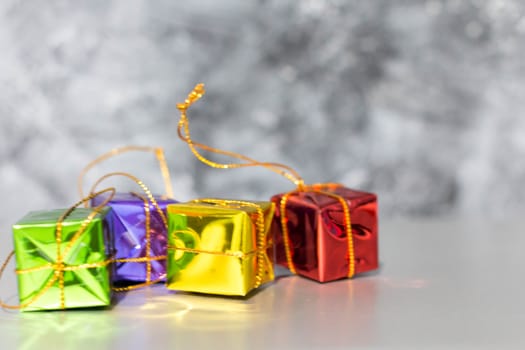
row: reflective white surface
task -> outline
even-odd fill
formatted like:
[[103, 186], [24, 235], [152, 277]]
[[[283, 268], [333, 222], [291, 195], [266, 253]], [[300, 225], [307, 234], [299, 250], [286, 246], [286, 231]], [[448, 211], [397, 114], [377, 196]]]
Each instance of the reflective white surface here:
[[[296, 276], [282, 277], [246, 300], [167, 292], [162, 285], [128, 293], [110, 310], [23, 313], [0, 310], [0, 349], [30, 349], [51, 348], [103, 350], [108, 349], [202, 349], [206, 348], [235, 349], [367, 348], [400, 349], [523, 349], [525, 345], [524, 251], [525, 236], [520, 224], [435, 220], [431, 221], [382, 223], [380, 231], [382, 269], [376, 273], [349, 280], [320, 284]], [[11, 275], [0, 283], [0, 293], [10, 301], [16, 301], [16, 283]], [[7, 254], [8, 246], [4, 244], [0, 248], [3, 257]]]

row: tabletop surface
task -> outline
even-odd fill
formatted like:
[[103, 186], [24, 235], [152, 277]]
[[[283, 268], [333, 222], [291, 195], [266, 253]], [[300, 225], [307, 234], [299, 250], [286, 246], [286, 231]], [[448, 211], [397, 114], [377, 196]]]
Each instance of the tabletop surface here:
[[[471, 220], [444, 220], [382, 222], [380, 228], [380, 247], [381, 267], [379, 271], [352, 279], [322, 284], [295, 276], [283, 276], [245, 300], [170, 292], [160, 285], [121, 295], [111, 310], [96, 310], [25, 313], [0, 309], [0, 349], [164, 349], [170, 348], [185, 349], [293, 349], [316, 348], [430, 349], [525, 349], [524, 247], [525, 240], [520, 221], [493, 223]], [[16, 281], [11, 267], [0, 283], [0, 294], [6, 302], [16, 302]], [[4, 243], [0, 248], [1, 257], [6, 256], [10, 247]]]

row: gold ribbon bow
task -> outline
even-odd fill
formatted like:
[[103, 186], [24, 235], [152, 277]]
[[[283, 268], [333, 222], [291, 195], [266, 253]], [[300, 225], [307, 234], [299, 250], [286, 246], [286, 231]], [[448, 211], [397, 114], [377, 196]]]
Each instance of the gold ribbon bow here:
[[[65, 263], [64, 258], [77, 240], [78, 240], [95, 217], [113, 197], [115, 193], [115, 188], [108, 188], [96, 193], [93, 193], [77, 202], [63, 213], [59, 218], [56, 224], [55, 233], [55, 238], [57, 249], [56, 263], [50, 263], [37, 267], [26, 269], [16, 270], [16, 274], [25, 274], [48, 269], [54, 270], [54, 275], [38, 293], [28, 301], [19, 305], [10, 305], [0, 301], [0, 306], [7, 309], [22, 309], [30, 305], [35, 302], [58, 281], [60, 293], [60, 308], [65, 310], [64, 272], [90, 268], [102, 267], [112, 263], [111, 259], [100, 262], [76, 265], [72, 266]], [[111, 193], [106, 200], [92, 210], [92, 211], [82, 223], [66, 246], [62, 251], [62, 238], [63, 222], [76, 208], [84, 203], [88, 202], [95, 197], [106, 192]], [[14, 255], [14, 251], [12, 251], [4, 262], [0, 268], [0, 279], [3, 274], [9, 262]]]
[[[304, 181], [300, 175], [291, 167], [279, 163], [267, 162], [261, 162], [238, 153], [226, 151], [195, 142], [191, 138], [187, 113], [188, 108], [201, 98], [205, 94], [204, 84], [201, 83], [196, 85], [184, 102], [177, 104], [180, 114], [180, 119], [178, 125], [178, 135], [181, 140], [187, 143], [191, 151], [195, 157], [205, 164], [211, 167], [225, 169], [261, 166], [286, 178], [296, 185], [296, 189], [283, 195], [280, 203], [281, 221], [282, 228], [287, 260], [291, 272], [296, 273], [296, 270], [292, 260], [292, 256], [291, 247], [287, 225], [286, 208], [288, 198], [298, 193], [307, 191], [319, 193], [329, 196], [338, 200], [343, 209], [345, 221], [345, 228], [348, 240], [348, 246], [349, 266], [348, 277], [352, 277], [355, 272], [355, 258], [350, 215], [350, 211], [347, 202], [343, 197], [328, 191], [341, 185], [329, 183], [323, 184], [305, 185]], [[241, 163], [219, 163], [211, 160], [203, 156], [198, 149], [227, 156], [242, 161]]]
[[151, 279], [152, 269], [151, 265], [152, 261], [166, 260], [166, 255], [152, 255], [151, 242], [151, 220], [150, 203], [152, 204], [159, 215], [167, 232], [168, 227], [167, 218], [155, 199], [153, 195], [149, 189], [141, 180], [130, 174], [122, 172], [114, 172], [105, 175], [98, 179], [92, 187], [90, 192], [93, 193], [97, 186], [106, 179], [117, 176], [123, 176], [132, 180], [141, 188], [146, 195], [146, 198], [140, 195], [132, 192], [132, 194], [142, 200], [144, 205], [145, 219], [146, 243], [146, 256], [138, 258], [126, 258], [114, 259], [111, 261], [118, 263], [129, 263], [146, 262], [146, 282], [124, 287], [112, 287], [113, 290], [118, 292], [129, 291], [157, 283], [161, 281], [165, 278], [165, 274], [161, 275], [158, 279], [153, 280]]

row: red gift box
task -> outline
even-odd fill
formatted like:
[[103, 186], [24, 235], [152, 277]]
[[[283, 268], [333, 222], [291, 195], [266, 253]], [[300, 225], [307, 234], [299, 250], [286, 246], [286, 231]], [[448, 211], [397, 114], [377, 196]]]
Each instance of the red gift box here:
[[[277, 205], [272, 227], [276, 245], [276, 263], [286, 267], [295, 273], [322, 282], [326, 282], [349, 277], [378, 268], [378, 231], [377, 198], [376, 194], [349, 189], [337, 184], [321, 184], [308, 186], [300, 190], [273, 196], [272, 201]], [[352, 239], [347, 238], [350, 231]]]

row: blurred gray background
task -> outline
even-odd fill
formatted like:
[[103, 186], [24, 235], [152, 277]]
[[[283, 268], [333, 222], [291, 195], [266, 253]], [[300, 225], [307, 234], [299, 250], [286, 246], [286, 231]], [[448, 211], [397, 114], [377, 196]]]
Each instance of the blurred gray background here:
[[[335, 181], [379, 194], [381, 217], [461, 216], [499, 218], [520, 214], [525, 208], [525, 25], [525, 5], [519, 0], [367, 1], [277, 0], [273, 1], [211, 0], [192, 1], [98, 0], [71, 1], [0, 1], [0, 193], [3, 200], [0, 221], [5, 229], [29, 210], [66, 207], [78, 199], [75, 181], [84, 164], [112, 148], [129, 144], [163, 146], [167, 152], [177, 200], [206, 196], [265, 199], [276, 193], [292, 189], [291, 183], [264, 169], [238, 170], [212, 170], [199, 163], [176, 136], [178, 114], [175, 107], [198, 81], [206, 83], [208, 93], [189, 113], [194, 138], [207, 144], [242, 153], [260, 160], [284, 162], [296, 168], [308, 182]], [[153, 156], [137, 155], [103, 165], [87, 176], [88, 183], [110, 170], [124, 169], [140, 175], [157, 193], [163, 188]]]

